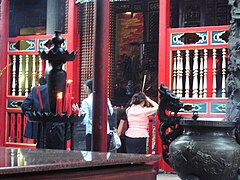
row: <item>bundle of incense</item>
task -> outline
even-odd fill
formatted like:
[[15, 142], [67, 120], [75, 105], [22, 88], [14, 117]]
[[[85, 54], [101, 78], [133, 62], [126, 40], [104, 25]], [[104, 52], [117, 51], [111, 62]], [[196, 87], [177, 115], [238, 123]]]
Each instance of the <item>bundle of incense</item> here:
[[146, 79], [146, 75], [145, 73], [143, 80], [142, 89], [142, 93], [144, 90]]

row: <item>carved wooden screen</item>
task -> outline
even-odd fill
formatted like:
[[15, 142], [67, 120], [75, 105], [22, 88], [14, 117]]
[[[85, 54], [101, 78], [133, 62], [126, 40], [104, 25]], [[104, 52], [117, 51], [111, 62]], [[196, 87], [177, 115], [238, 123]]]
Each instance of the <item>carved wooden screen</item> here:
[[228, 1], [226, 0], [199, 0], [195, 1], [191, 0], [172, 0], [171, 3], [171, 27], [191, 27], [208, 26], [212, 26], [225, 25], [229, 24], [230, 19]]
[[[80, 89], [80, 101], [81, 103], [84, 98], [86, 98], [86, 93], [84, 92], [83, 85], [87, 79], [93, 76], [93, 58], [94, 30], [94, 2], [90, 1], [90, 2], [79, 3], [79, 20], [80, 42], [80, 80], [79, 85], [81, 86]], [[114, 49], [114, 30], [115, 26], [114, 19], [112, 15], [112, 10], [110, 10], [110, 31], [109, 38], [110, 36], [109, 43], [109, 72], [108, 77], [109, 81], [108, 86], [109, 84], [109, 98], [112, 100], [114, 96], [113, 95], [112, 87], [114, 86], [113, 82], [114, 72]], [[110, 7], [112, 7], [112, 4], [110, 4]]]
[[145, 39], [146, 39], [144, 57], [146, 65], [145, 69], [147, 76], [146, 86], [144, 90], [146, 94], [157, 101], [158, 85], [158, 54], [159, 24], [159, 12], [158, 10], [159, 6], [158, 1], [150, 1], [148, 4], [149, 12], [147, 13], [148, 19], [147, 25], [146, 23], [145, 28], [147, 32], [143, 33], [147, 35]]
[[217, 0], [219, 1], [211, 0], [206, 0], [206, 5], [205, 9], [206, 13], [205, 18], [205, 25], [207, 26], [211, 25], [212, 26], [225, 25], [229, 24], [230, 19], [229, 8], [228, 1], [226, 0]]
[[114, 87], [115, 82], [114, 79], [116, 70], [115, 55], [115, 44], [116, 26], [116, 14], [114, 12], [114, 5], [111, 1], [110, 4], [110, 23], [109, 46], [110, 46], [109, 53], [109, 96], [112, 102], [114, 102], [115, 96], [113, 89]]
[[80, 103], [87, 96], [85, 92], [84, 91], [83, 86], [85, 83], [86, 79], [87, 79], [93, 76], [93, 49], [94, 29], [94, 3], [92, 2], [88, 2], [80, 4], [79, 5], [79, 16], [80, 22], [79, 20], [80, 40], [80, 83], [79, 81], [80, 89]]
[[115, 53], [114, 58], [115, 68], [112, 91], [114, 92], [114, 103], [119, 106], [124, 105], [128, 102], [134, 93], [142, 90], [142, 85], [144, 77], [146, 77], [146, 82], [144, 90], [145, 93], [153, 98], [157, 99], [158, 73], [158, 26], [159, 16], [158, 10], [159, 4], [157, 0], [141, 1], [143, 0], [135, 1], [128, 0], [130, 1], [117, 1], [113, 2], [113, 10], [111, 16], [115, 22], [115, 28], [113, 28], [115, 35], [113, 39], [115, 41], [115, 45], [110, 48], [113, 49], [112, 53]]

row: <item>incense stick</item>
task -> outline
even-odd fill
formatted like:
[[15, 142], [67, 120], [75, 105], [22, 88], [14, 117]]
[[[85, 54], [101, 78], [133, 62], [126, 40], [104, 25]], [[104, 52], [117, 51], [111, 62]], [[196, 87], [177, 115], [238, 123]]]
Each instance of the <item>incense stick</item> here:
[[142, 87], [142, 93], [143, 91], [145, 86], [146, 78], [146, 73], [144, 76]]

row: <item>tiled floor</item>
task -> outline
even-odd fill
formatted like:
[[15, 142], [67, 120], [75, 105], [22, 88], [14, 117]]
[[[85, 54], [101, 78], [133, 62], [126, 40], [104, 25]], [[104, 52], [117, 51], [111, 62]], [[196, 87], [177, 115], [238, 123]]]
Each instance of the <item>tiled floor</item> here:
[[157, 180], [182, 180], [175, 174], [169, 174], [163, 173], [159, 173], [157, 176]]

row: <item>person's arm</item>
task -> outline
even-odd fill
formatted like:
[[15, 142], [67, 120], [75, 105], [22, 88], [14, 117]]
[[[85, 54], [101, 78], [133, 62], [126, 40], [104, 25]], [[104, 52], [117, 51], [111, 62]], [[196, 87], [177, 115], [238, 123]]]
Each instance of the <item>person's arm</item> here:
[[113, 108], [110, 100], [108, 98], [108, 107], [111, 114], [112, 116], [113, 112]]
[[85, 116], [83, 120], [82, 124], [86, 125], [89, 120], [90, 124], [92, 124], [92, 119], [89, 108], [90, 108], [89, 105], [85, 99], [84, 101], [83, 99], [82, 104], [81, 114], [85, 114]]
[[158, 108], [158, 103], [157, 103], [148, 97], [146, 96], [147, 103], [148, 101], [149, 103], [152, 107], [148, 107], [144, 109], [146, 115], [149, 116], [157, 112]]
[[32, 91], [31, 91], [23, 102], [22, 101], [21, 108], [24, 114], [28, 113], [26, 112], [31, 112], [32, 110], [33, 102], [33, 98]]

